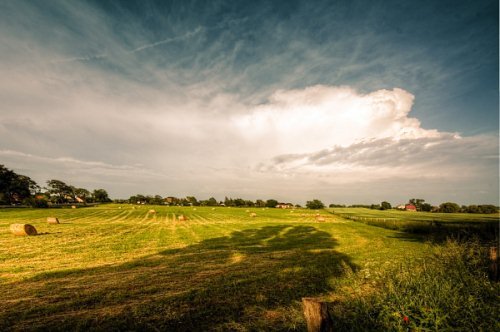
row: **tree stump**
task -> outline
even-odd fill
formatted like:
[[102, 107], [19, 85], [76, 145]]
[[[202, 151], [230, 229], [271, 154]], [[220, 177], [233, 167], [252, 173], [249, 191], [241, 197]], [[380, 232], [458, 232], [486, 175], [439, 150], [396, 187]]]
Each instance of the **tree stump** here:
[[489, 275], [490, 279], [494, 281], [498, 281], [499, 279], [498, 266], [498, 248], [496, 247], [490, 247], [489, 254], [490, 263], [489, 270]]
[[307, 328], [308, 332], [333, 332], [333, 323], [331, 318], [328, 312], [327, 303], [313, 298], [303, 298], [302, 300], [305, 318], [307, 323]]

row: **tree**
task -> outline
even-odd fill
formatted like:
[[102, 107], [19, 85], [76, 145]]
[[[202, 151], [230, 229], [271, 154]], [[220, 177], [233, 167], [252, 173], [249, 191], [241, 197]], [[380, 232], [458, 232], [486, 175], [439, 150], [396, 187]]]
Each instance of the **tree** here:
[[84, 201], [84, 202], [88, 202], [92, 201], [92, 197], [91, 193], [87, 189], [81, 188], [73, 188], [73, 191], [76, 197], [78, 197]]
[[321, 201], [317, 199], [313, 199], [312, 201], [307, 201], [306, 203], [306, 207], [310, 209], [322, 209], [326, 206]]
[[27, 176], [16, 174], [14, 171], [10, 170], [3, 165], [0, 165], [0, 204], [12, 204], [19, 203], [35, 194], [35, 193], [39, 192], [40, 188], [32, 179]]
[[207, 201], [207, 205], [210, 206], [216, 206], [218, 205], [217, 201], [214, 197], [210, 197]]
[[74, 200], [74, 187], [68, 185], [62, 181], [54, 179], [47, 181], [47, 188], [50, 195], [51, 199], [54, 203], [66, 203]]
[[186, 199], [188, 201], [189, 205], [196, 206], [200, 205], [199, 204], [198, 200], [193, 196], [187, 196]]
[[385, 201], [384, 201], [380, 203], [381, 208], [379, 209], [383, 210], [387, 210], [392, 208], [391, 204], [389, 202]]
[[493, 205], [479, 205], [478, 207], [479, 213], [487, 214], [491, 214], [499, 212], [498, 211], [498, 207], [497, 207]]
[[333, 208], [345, 208], [346, 206], [342, 204], [337, 204], [333, 203], [328, 205], [330, 206], [328, 207]]
[[430, 212], [432, 209], [432, 205], [428, 203], [422, 203], [420, 207], [420, 210], [426, 212]]
[[32, 179], [27, 176], [18, 174], [2, 165], [0, 165], [0, 204], [18, 204], [22, 202], [23, 204], [34, 205], [34, 200], [33, 196], [40, 192], [40, 187]]
[[164, 203], [164, 202], [163, 198], [159, 195], [155, 195], [150, 202], [150, 204], [160, 205]]
[[241, 198], [237, 198], [235, 199], [234, 200], [234, 205], [237, 207], [241, 207], [245, 206], [245, 200], [244, 200]]
[[417, 211], [422, 211], [422, 205], [424, 204], [425, 200], [423, 199], [417, 199], [413, 198], [409, 200], [409, 203], [415, 205], [415, 206], [417, 209]]
[[266, 202], [261, 199], [257, 199], [255, 203], [255, 206], [260, 207], [264, 207], [266, 206]]
[[110, 199], [106, 190], [102, 189], [95, 189], [92, 194], [95, 201], [96, 202], [111, 202], [111, 199]]
[[229, 207], [230, 205], [231, 207], [235, 205], [234, 202], [234, 200], [230, 198], [226, 197], [225, 196], [224, 205]]
[[451, 202], [445, 202], [447, 203], [442, 203], [439, 207], [439, 212], [448, 213], [456, 213], [460, 211], [460, 207], [458, 204]]
[[278, 205], [278, 201], [274, 199], [268, 199], [266, 202], [266, 207], [273, 208], [274, 208]]

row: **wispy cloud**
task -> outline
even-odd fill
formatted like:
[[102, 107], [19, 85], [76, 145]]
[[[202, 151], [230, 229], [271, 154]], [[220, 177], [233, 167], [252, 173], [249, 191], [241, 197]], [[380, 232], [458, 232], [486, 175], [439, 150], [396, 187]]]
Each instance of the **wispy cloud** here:
[[187, 32], [186, 34], [179, 36], [168, 38], [163, 40], [148, 44], [143, 45], [136, 48], [130, 51], [132, 53], [138, 52], [147, 49], [166, 44], [171, 43], [176, 41], [180, 41], [188, 39], [198, 34], [203, 31], [203, 27], [197, 27], [195, 30]]

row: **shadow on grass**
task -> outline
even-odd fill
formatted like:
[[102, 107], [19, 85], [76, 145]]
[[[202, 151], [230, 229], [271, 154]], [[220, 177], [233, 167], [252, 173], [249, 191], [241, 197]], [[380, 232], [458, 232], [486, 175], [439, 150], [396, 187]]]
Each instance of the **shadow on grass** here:
[[305, 326], [301, 313], [300, 301], [302, 297], [320, 295], [334, 289], [329, 279], [343, 276], [346, 267], [355, 268], [348, 256], [335, 251], [337, 243], [330, 234], [309, 226], [279, 225], [234, 232], [229, 236], [210, 239], [181, 249], [169, 250], [116, 266], [48, 273], [14, 284], [0, 286], [5, 299], [0, 306], [0, 330], [18, 329], [71, 330], [157, 330], [180, 331], [241, 330], [304, 330]]

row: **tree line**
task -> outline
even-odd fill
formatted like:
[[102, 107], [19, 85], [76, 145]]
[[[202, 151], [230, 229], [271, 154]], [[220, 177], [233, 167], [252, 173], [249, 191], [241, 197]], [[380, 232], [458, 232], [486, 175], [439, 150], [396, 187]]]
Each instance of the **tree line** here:
[[[490, 204], [476, 205], [464, 205], [460, 206], [459, 204], [451, 202], [446, 202], [442, 203], [438, 206], [434, 206], [428, 203], [426, 203], [424, 199], [420, 199], [411, 198], [407, 204], [415, 206], [416, 211], [423, 212], [455, 213], [467, 213], [490, 214], [499, 212], [499, 207]], [[388, 201], [384, 201], [379, 204], [370, 204], [372, 205], [360, 204], [347, 205], [339, 204], [330, 204], [329, 208], [366, 208], [378, 210], [386, 210], [394, 208]]]
[[291, 203], [280, 203], [275, 199], [266, 199], [268, 200], [258, 199], [254, 201], [240, 198], [233, 198], [227, 197], [223, 200], [219, 201], [213, 197], [206, 199], [199, 200], [193, 196], [188, 196], [184, 198], [172, 197], [173, 196], [164, 197], [157, 195], [149, 195], [138, 194], [131, 196], [126, 200], [114, 200], [118, 203], [143, 204], [161, 205], [182, 206], [217, 206], [240, 207], [263, 207], [274, 208], [281, 204], [284, 204], [289, 207], [300, 207], [300, 205], [295, 205]]
[[0, 205], [27, 205], [35, 207], [47, 207], [52, 204], [83, 203], [93, 203], [112, 202], [106, 190], [102, 189], [95, 189], [92, 191], [67, 184], [60, 180], [54, 179], [46, 181], [46, 187], [42, 187], [29, 177], [25, 175], [18, 174], [2, 165], [0, 165]]
[[[84, 203], [97, 203], [112, 202], [105, 189], [95, 189], [91, 191], [71, 185], [56, 179], [48, 180], [45, 187], [40, 186], [28, 176], [18, 174], [0, 164], [0, 205], [27, 205], [37, 207], [47, 207], [51, 204]], [[217, 206], [240, 207], [264, 207], [273, 208], [277, 207], [300, 208], [300, 204], [281, 203], [274, 199], [258, 199], [254, 201], [240, 198], [226, 198], [221, 202], [212, 197], [200, 201], [195, 196], [188, 196], [184, 198], [156, 196], [137, 194], [126, 200], [114, 200], [118, 203], [145, 204], [187, 206]], [[452, 202], [446, 202], [436, 206], [426, 203], [424, 199], [412, 198], [407, 203], [413, 205], [417, 211], [451, 213], [477, 213], [486, 214], [498, 212], [498, 207], [490, 204], [461, 206]], [[358, 207], [382, 210], [393, 209], [392, 205], [388, 201], [384, 201], [379, 204], [368, 205], [360, 204], [347, 205], [330, 203], [329, 208], [346, 207]], [[306, 208], [313, 209], [325, 209], [325, 204], [317, 198], [306, 202]]]

